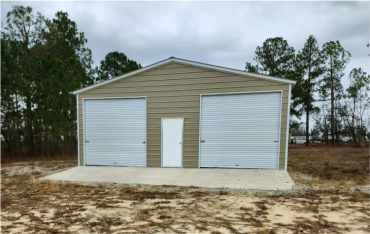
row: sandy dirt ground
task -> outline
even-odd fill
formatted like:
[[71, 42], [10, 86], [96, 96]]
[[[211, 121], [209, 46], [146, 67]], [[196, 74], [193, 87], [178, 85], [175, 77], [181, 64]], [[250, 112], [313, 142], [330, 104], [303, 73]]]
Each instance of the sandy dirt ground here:
[[[359, 186], [368, 185], [366, 176], [351, 180], [346, 177], [331, 179], [315, 172], [308, 172], [292, 161], [293, 177], [297, 182], [297, 189], [291, 193], [262, 193], [219, 191], [208, 191], [197, 188], [189, 188], [166, 186], [140, 186], [100, 185], [92, 186], [38, 181], [38, 177], [75, 165], [74, 161], [54, 161], [10, 163], [2, 165], [1, 212], [1, 233], [370, 233], [370, 207], [369, 194], [355, 189]], [[301, 149], [297, 148], [291, 155], [300, 159]], [[335, 186], [327, 186], [334, 183]]]

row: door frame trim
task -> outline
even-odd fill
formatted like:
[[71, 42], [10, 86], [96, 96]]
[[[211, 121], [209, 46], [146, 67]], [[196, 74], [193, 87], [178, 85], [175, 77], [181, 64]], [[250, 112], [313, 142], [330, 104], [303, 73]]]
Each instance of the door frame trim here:
[[[160, 135], [161, 133], [160, 142], [160, 167], [163, 168], [184, 168], [184, 162], [183, 164], [184, 156], [184, 134], [185, 118], [181, 117], [161, 117], [160, 122]], [[163, 164], [163, 120], [166, 119], [181, 119], [183, 120], [182, 125], [182, 133], [181, 156], [181, 163], [180, 167], [164, 167]]]
[[[198, 168], [201, 168], [201, 134], [202, 126], [201, 128], [202, 110], [202, 97], [211, 96], [237, 95], [250, 94], [272, 93], [279, 93], [280, 95], [280, 104], [279, 123], [279, 127], [278, 132], [279, 140], [278, 145], [279, 143], [279, 149], [277, 154], [277, 158], [275, 160], [275, 164], [276, 164], [274, 169], [279, 169], [281, 145], [281, 125], [283, 106], [283, 90], [264, 90], [260, 91], [256, 91], [234, 92], [214, 93], [200, 94], [199, 97], [199, 109], [198, 124], [199, 122], [198, 133], [199, 138], [198, 141]], [[288, 112], [289, 114], [289, 109]]]
[[114, 97], [105, 96], [101, 97], [83, 97], [81, 98], [82, 104], [81, 112], [82, 116], [82, 140], [81, 138], [83, 145], [83, 165], [87, 167], [86, 160], [86, 146], [85, 142], [86, 132], [86, 121], [85, 110], [86, 112], [85, 106], [85, 102], [89, 100], [96, 100], [115, 99], [144, 99], [145, 107], [145, 158], [145, 163], [144, 167], [148, 167], [148, 156], [147, 158], [148, 152], [148, 136], [147, 131], [148, 127], [147, 108], [148, 110], [147, 101], [147, 96], [133, 96], [123, 97], [125, 96], [119, 97]]

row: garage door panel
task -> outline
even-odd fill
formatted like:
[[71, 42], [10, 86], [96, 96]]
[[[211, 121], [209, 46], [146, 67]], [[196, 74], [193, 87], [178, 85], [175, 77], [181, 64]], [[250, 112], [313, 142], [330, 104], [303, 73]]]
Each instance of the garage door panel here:
[[91, 100], [85, 100], [85, 146], [86, 150], [85, 155], [87, 165], [106, 165], [129, 166], [146, 166], [146, 108], [145, 99], [141, 98], [139, 99], [113, 99]]
[[243, 94], [229, 95], [225, 95], [203, 96], [201, 102], [201, 117], [200, 130], [201, 134], [200, 157], [200, 167], [226, 167], [249, 168], [276, 168], [280, 149], [279, 144], [281, 97], [281, 93], [276, 93]]
[[[269, 152], [264, 152], [263, 154], [253, 153], [254, 158], [246, 157], [246, 155], [244, 154], [234, 154], [233, 153], [234, 152], [222, 152], [218, 151], [220, 152], [212, 152], [213, 154], [213, 159], [207, 161], [206, 167], [232, 167], [239, 168], [237, 167], [244, 168], [270, 168], [270, 169], [275, 167], [275, 162], [270, 158], [272, 157], [264, 157], [264, 155], [271, 153], [273, 153], [273, 151]], [[232, 154], [232, 160], [225, 160], [225, 154]]]

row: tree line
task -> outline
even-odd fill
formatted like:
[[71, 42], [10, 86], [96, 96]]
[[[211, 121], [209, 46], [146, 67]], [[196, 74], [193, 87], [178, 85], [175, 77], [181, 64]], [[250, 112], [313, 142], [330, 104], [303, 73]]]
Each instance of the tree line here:
[[[292, 97], [291, 114], [299, 119], [305, 113], [305, 128], [306, 144], [310, 144], [310, 136], [319, 137], [326, 143], [341, 143], [344, 137], [350, 137], [352, 142], [356, 144], [366, 141], [368, 137], [367, 121], [370, 120], [369, 116], [364, 116], [369, 113], [370, 103], [370, 76], [359, 67], [351, 70], [349, 74], [345, 75], [345, 69], [351, 57], [350, 52], [345, 49], [339, 41], [329, 41], [320, 46], [314, 36], [310, 35], [305, 42], [303, 48], [299, 50], [294, 49], [284, 38], [280, 37], [268, 38], [262, 45], [256, 48], [254, 62], [246, 62], [246, 70], [250, 72], [260, 73], [294, 80], [297, 82], [292, 91]], [[293, 130], [299, 128], [300, 124], [297, 120], [290, 123]], [[344, 89], [342, 81], [347, 76], [349, 80], [349, 84], [348, 88]], [[314, 127], [310, 131], [311, 115], [316, 115]]]
[[53, 18], [49, 19], [39, 13], [34, 13], [31, 7], [21, 6], [16, 6], [7, 13], [5, 22], [1, 32], [1, 112], [2, 126], [1, 130], [2, 152], [8, 155], [21, 154], [52, 154], [69, 153], [75, 151], [76, 143], [76, 118], [75, 97], [70, 92], [88, 85], [117, 76], [124, 73], [140, 68], [140, 64], [127, 58], [124, 53], [114, 52], [108, 53], [98, 68], [93, 66], [92, 53], [87, 46], [87, 40], [83, 32], [79, 31], [76, 23], [70, 19], [67, 12], [58, 11]]
[[[70, 153], [76, 151], [76, 99], [70, 92], [88, 85], [115, 77], [140, 68], [141, 64], [127, 57], [124, 53], [115, 51], [108, 53], [98, 66], [93, 65], [91, 50], [87, 46], [87, 38], [78, 28], [76, 22], [70, 19], [66, 12], [59, 11], [50, 19], [33, 11], [31, 7], [23, 6], [15, 6], [7, 14], [1, 33], [1, 113], [2, 127], [1, 132], [2, 152], [8, 155], [21, 154], [51, 154]], [[350, 134], [354, 142], [362, 142], [367, 131], [364, 114], [369, 107], [369, 75], [359, 68], [354, 68], [349, 75], [351, 83], [348, 89], [344, 90], [340, 80], [344, 77], [344, 69], [350, 57], [350, 53], [344, 49], [338, 41], [330, 41], [320, 47], [314, 37], [310, 35], [302, 50], [297, 51], [281, 37], [270, 38], [256, 48], [254, 61], [246, 63], [246, 71], [254, 72], [296, 80], [297, 82], [293, 89], [291, 114], [299, 117], [306, 112], [307, 143], [309, 141], [310, 115], [321, 111], [322, 115], [316, 121], [313, 133], [318, 131], [333, 142], [339, 142], [339, 135]], [[322, 100], [329, 100], [329, 107], [314, 105], [318, 98]], [[292, 126], [298, 126], [295, 121]]]

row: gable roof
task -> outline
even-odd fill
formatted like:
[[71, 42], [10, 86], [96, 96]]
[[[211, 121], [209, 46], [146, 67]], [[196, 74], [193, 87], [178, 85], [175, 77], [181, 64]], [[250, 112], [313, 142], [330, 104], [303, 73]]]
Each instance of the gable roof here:
[[296, 82], [291, 80], [275, 77], [259, 74], [246, 72], [246, 71], [214, 65], [209, 64], [180, 58], [172, 57], [168, 57], [170, 58], [165, 59], [142, 68], [108, 80], [91, 85], [77, 90], [72, 92], [72, 94], [79, 94], [84, 92], [119, 80], [130, 77], [143, 72], [169, 63], [174, 62], [181, 64], [189, 65], [197, 67], [209, 69], [228, 73], [233, 74], [245, 76], [252, 77], [260, 79], [274, 81], [289, 84], [295, 84]]

